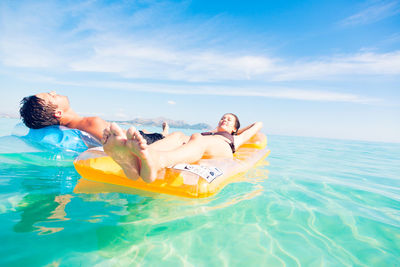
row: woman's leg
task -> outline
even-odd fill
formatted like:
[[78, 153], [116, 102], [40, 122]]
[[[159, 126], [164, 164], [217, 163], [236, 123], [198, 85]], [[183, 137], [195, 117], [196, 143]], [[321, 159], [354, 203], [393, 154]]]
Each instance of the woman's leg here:
[[[160, 151], [168, 151], [173, 150], [184, 144], [188, 142], [190, 138], [181, 132], [173, 132], [164, 138], [153, 143], [150, 146], [152, 149]], [[132, 132], [131, 128], [127, 130]]]

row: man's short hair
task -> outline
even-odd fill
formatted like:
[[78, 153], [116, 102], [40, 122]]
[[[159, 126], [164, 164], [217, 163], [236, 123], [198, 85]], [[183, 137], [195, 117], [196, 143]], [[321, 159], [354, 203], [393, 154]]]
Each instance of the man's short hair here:
[[46, 103], [46, 101], [34, 95], [26, 97], [24, 97], [21, 102], [20, 113], [23, 122], [28, 128], [37, 129], [44, 128], [42, 127], [53, 125], [60, 125], [60, 120], [54, 116], [56, 108], [56, 106], [50, 103]]

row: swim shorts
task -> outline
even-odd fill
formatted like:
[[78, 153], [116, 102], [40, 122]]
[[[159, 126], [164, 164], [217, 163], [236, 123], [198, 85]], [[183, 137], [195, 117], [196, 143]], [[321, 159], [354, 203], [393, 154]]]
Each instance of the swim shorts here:
[[139, 131], [141, 135], [142, 135], [149, 145], [155, 142], [164, 138], [164, 136], [163, 135], [159, 133], [155, 133], [147, 134], [142, 131]]

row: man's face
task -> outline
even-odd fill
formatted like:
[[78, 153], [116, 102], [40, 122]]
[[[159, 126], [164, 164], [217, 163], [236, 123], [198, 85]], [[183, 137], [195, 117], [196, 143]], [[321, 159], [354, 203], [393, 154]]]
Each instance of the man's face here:
[[36, 97], [38, 97], [44, 100], [47, 104], [51, 104], [55, 106], [57, 107], [55, 108], [64, 111], [65, 111], [69, 109], [69, 102], [68, 97], [57, 94], [55, 91], [51, 91], [53, 92], [46, 93], [42, 93], [36, 94]]

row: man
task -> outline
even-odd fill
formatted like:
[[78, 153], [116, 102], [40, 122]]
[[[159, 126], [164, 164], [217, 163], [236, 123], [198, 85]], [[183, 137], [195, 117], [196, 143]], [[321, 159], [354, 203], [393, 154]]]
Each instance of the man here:
[[[41, 93], [23, 98], [21, 102], [20, 115], [24, 123], [28, 128], [37, 129], [52, 125], [60, 125], [75, 129], [78, 129], [89, 133], [101, 141], [103, 137], [103, 131], [111, 124], [98, 117], [83, 117], [77, 114], [70, 106], [68, 97], [60, 95], [53, 91], [49, 93]], [[163, 133], [142, 133], [144, 137], [149, 144], [162, 139], [168, 135], [169, 126], [165, 123], [163, 123]]]

